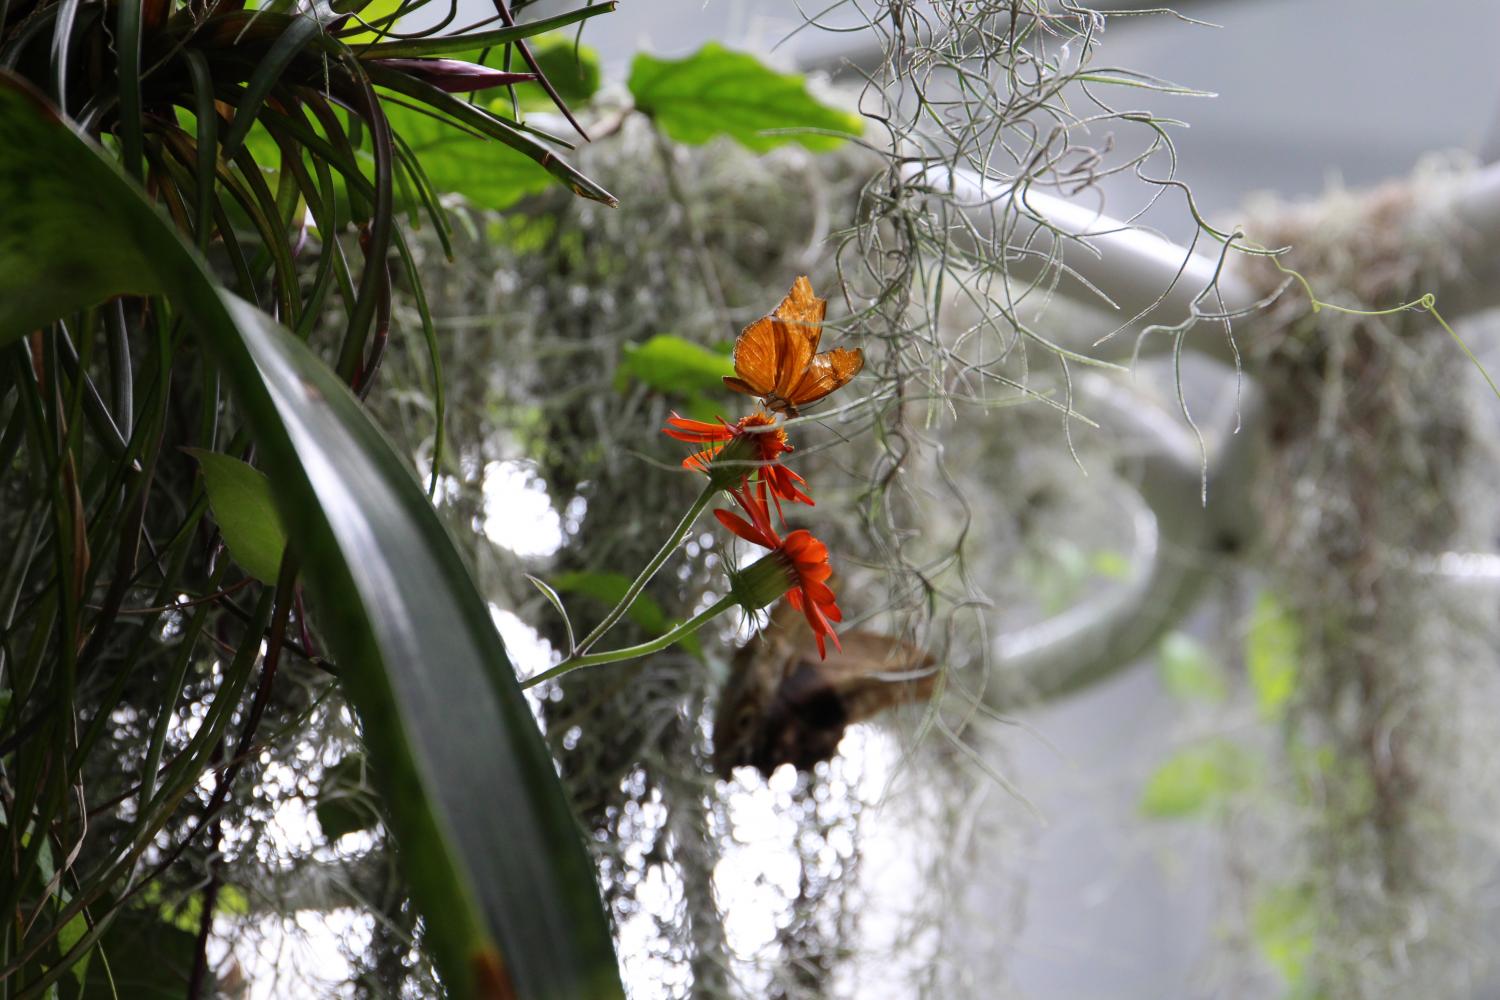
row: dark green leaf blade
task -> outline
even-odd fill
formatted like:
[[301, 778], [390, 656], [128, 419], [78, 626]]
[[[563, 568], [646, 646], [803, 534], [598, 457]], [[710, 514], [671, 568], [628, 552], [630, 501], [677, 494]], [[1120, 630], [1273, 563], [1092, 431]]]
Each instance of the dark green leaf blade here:
[[265, 315], [216, 287], [203, 263], [110, 160], [47, 112], [21, 81], [0, 75], [0, 237], [0, 345], [9, 342], [58, 316], [122, 291], [165, 294], [220, 365], [252, 429], [293, 549], [299, 556], [350, 699], [359, 712], [374, 771], [381, 783], [412, 889], [448, 990], [455, 997], [483, 996], [513, 986], [517, 996], [542, 998], [623, 996], [592, 867], [543, 742], [516, 682], [485, 603], [410, 470], [327, 366]]
[[[818, 102], [808, 91], [802, 76], [776, 73], [749, 54], [732, 51], [711, 42], [694, 54], [679, 60], [661, 60], [645, 54], [635, 56], [628, 84], [638, 110], [650, 115], [668, 136], [680, 142], [698, 146], [721, 134], [726, 136], [759, 153], [792, 141], [818, 152], [834, 149], [844, 140], [822, 132], [860, 134], [861, 118]], [[798, 133], [766, 134], [771, 130], [820, 130]]]

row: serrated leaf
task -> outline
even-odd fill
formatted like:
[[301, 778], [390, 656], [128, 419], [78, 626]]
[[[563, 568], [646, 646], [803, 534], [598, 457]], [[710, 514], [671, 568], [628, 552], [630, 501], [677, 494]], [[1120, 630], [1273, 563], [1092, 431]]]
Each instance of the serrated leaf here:
[[1297, 688], [1301, 651], [1301, 632], [1296, 621], [1271, 592], [1263, 590], [1257, 599], [1245, 641], [1245, 657], [1247, 670], [1262, 718], [1273, 719], [1280, 716]]
[[1185, 633], [1174, 631], [1164, 637], [1158, 649], [1158, 662], [1159, 676], [1170, 694], [1185, 700], [1223, 701], [1228, 694], [1228, 684], [1223, 670], [1206, 647]]
[[641, 344], [626, 344], [615, 376], [616, 388], [622, 388], [631, 380], [639, 381], [658, 391], [677, 396], [724, 394], [723, 376], [735, 374], [729, 357], [672, 334], [657, 334]]
[[266, 584], [275, 585], [286, 543], [286, 534], [275, 508], [269, 480], [261, 471], [231, 456], [199, 449], [186, 449], [198, 462], [203, 473], [210, 506], [231, 555], [247, 573]]
[[224, 374], [240, 415], [249, 425], [334, 658], [343, 667], [339, 681], [361, 721], [426, 937], [449, 994], [459, 999], [512, 989], [518, 996], [616, 998], [624, 996], [593, 869], [554, 767], [481, 595], [411, 469], [324, 362], [264, 313], [218, 288], [203, 260], [102, 150], [61, 122], [23, 82], [0, 73], [0, 346], [122, 291], [163, 295]]
[[821, 103], [808, 92], [803, 76], [773, 72], [753, 56], [710, 43], [691, 56], [676, 60], [664, 60], [640, 53], [633, 62], [628, 85], [638, 110], [650, 116], [667, 135], [679, 142], [698, 146], [718, 136], [727, 136], [754, 151], [763, 152], [791, 141], [815, 151], [827, 151], [838, 147], [844, 139], [817, 132], [767, 134], [778, 129], [811, 129], [858, 135], [861, 130], [861, 118]]
[[1192, 816], [1223, 805], [1231, 796], [1249, 786], [1256, 773], [1254, 761], [1244, 749], [1225, 740], [1215, 741], [1181, 750], [1160, 765], [1148, 780], [1141, 797], [1141, 812], [1150, 818], [1165, 819]]

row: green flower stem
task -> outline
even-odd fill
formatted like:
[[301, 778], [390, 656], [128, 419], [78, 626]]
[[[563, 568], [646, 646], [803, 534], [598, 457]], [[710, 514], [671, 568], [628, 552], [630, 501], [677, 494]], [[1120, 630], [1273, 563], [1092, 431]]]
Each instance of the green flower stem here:
[[698, 517], [711, 501], [718, 490], [709, 482], [676, 526], [665, 543], [631, 584], [622, 599], [605, 617], [573, 650], [568, 662], [582, 656], [625, 614], [645, 587], [680, 544]]
[[709, 621], [738, 604], [736, 596], [732, 592], [691, 619], [655, 639], [630, 647], [587, 655], [575, 654], [545, 672], [520, 682], [520, 687], [524, 689], [582, 668], [632, 659], [665, 649], [695, 632]]

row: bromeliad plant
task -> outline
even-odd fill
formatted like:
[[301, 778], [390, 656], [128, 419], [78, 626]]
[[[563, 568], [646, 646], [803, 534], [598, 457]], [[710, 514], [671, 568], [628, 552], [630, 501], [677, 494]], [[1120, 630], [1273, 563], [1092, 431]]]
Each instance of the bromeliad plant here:
[[[486, 142], [497, 164], [516, 157], [590, 199], [614, 199], [558, 155], [569, 144], [520, 118], [520, 88], [556, 95], [526, 40], [613, 10], [607, 2], [521, 25], [501, 0], [492, 17], [461, 26], [456, 4], [433, 29], [398, 30], [426, 0], [387, 4], [221, 0], [0, 0], [0, 533], [7, 550], [0, 572], [0, 997], [139, 995], [146, 975], [157, 995], [205, 996], [215, 990], [206, 947], [220, 900], [217, 857], [256, 829], [239, 823], [248, 763], [265, 758], [336, 690], [352, 706], [422, 927], [420, 942], [452, 997], [616, 997], [622, 990], [590, 860], [483, 600], [419, 484], [363, 410], [389, 342], [393, 285], [423, 299], [399, 213], [448, 231], [438, 195], [406, 137], [438, 125]], [[188, 930], [161, 920], [162, 884], [196, 859], [176, 880], [197, 898]], [[185, 934], [179, 967], [143, 944]], [[457, 96], [499, 86], [512, 89], [508, 103]], [[442, 466], [440, 387], [434, 479]]]

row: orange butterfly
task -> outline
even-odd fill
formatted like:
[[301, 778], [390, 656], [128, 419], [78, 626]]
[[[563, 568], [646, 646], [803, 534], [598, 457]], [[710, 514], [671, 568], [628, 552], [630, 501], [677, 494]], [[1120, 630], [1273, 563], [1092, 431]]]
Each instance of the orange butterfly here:
[[737, 375], [723, 377], [728, 389], [761, 398], [770, 409], [796, 417], [799, 407], [814, 403], [848, 383], [864, 366], [861, 349], [834, 349], [817, 353], [827, 301], [815, 296], [807, 276], [799, 276], [786, 297], [772, 314], [755, 321], [742, 331], [734, 345], [733, 364]]

